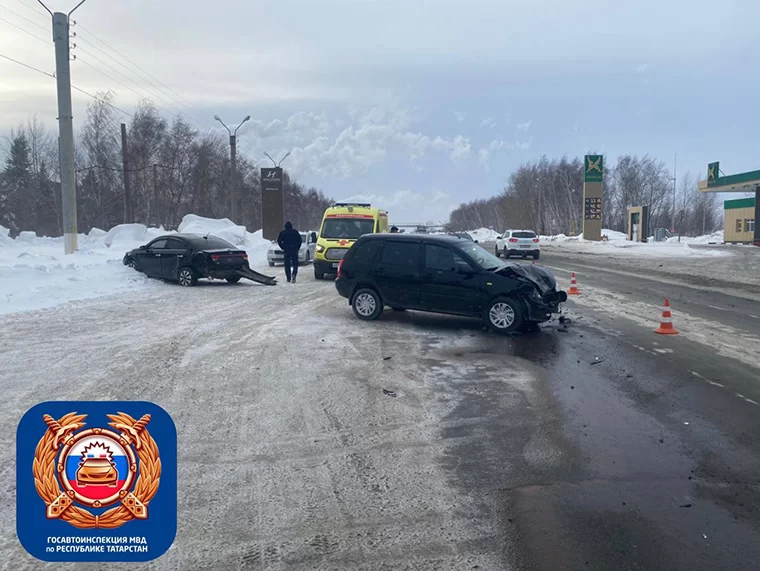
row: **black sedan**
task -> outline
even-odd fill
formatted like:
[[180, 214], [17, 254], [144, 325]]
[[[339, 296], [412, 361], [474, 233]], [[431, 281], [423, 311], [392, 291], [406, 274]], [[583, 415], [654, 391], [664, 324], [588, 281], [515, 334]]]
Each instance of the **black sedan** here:
[[276, 285], [275, 279], [258, 273], [249, 268], [247, 252], [220, 238], [212, 235], [172, 234], [157, 238], [145, 245], [126, 253], [123, 259], [125, 265], [142, 272], [151, 277], [175, 281], [184, 287], [195, 286], [199, 278], [223, 279], [230, 283], [236, 283], [243, 277], [268, 285]]

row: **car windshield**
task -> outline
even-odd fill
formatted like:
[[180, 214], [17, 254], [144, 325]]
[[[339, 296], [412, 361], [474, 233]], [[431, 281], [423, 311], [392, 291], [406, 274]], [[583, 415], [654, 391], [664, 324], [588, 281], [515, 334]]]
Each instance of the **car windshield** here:
[[467, 244], [457, 245], [458, 250], [464, 253], [476, 262], [477, 265], [482, 269], [490, 271], [498, 269], [507, 265], [503, 261], [487, 251], [476, 243], [467, 242]]
[[321, 237], [331, 239], [338, 239], [342, 238], [353, 239], [357, 239], [363, 235], [372, 233], [374, 228], [374, 220], [370, 219], [342, 218], [329, 218], [324, 221], [321, 233]]

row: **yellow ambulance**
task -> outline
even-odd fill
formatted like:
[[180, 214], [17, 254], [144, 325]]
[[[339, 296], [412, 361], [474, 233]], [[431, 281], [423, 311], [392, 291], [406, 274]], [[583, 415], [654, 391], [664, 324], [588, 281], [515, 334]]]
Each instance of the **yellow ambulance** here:
[[325, 211], [319, 232], [313, 264], [315, 279], [323, 279], [325, 274], [336, 274], [339, 263], [347, 251], [360, 236], [367, 234], [388, 232], [388, 215], [386, 211], [372, 206], [367, 203], [336, 203]]

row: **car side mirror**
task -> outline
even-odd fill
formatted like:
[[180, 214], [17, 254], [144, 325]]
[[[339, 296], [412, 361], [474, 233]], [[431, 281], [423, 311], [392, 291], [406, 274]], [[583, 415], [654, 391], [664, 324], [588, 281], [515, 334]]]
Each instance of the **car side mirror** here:
[[460, 266], [456, 268], [456, 272], [460, 274], [470, 276], [475, 274], [476, 272], [471, 268], [467, 268]]
[[140, 248], [139, 249], [143, 250], [147, 249], [147, 245], [142, 245], [138, 247]]
[[317, 236], [316, 232], [312, 232], [311, 235], [311, 239], [312, 243], [316, 243], [317, 241]]
[[474, 243], [478, 243], [478, 240], [474, 240]]
[[503, 236], [499, 235], [498, 237], [497, 235], [497, 240], [503, 239]]

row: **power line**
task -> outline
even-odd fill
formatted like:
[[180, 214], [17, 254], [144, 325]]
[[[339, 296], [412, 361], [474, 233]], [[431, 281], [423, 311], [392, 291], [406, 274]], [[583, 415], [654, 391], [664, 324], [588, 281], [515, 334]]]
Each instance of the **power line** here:
[[[85, 37], [80, 34], [78, 39], [90, 45], [91, 47], [119, 65], [131, 74], [135, 76], [141, 81], [148, 83], [156, 92], [152, 91], [145, 86], [130, 78], [123, 73], [116, 70], [111, 66], [97, 58], [100, 62], [112, 69], [123, 77], [127, 78], [133, 83], [145, 91], [151, 97], [156, 98], [181, 114], [184, 112], [173, 104], [175, 103], [186, 109], [185, 113], [198, 127], [203, 128], [204, 119], [200, 118], [194, 111], [175, 97], [161, 89], [149, 80], [142, 76], [108, 53], [101, 49]], [[162, 97], [163, 94], [170, 99]], [[84, 50], [83, 48], [77, 48]]]
[[[146, 89], [130, 78], [90, 52], [81, 47], [77, 47], [76, 49], [91, 57], [117, 74], [135, 84], [139, 88], [143, 89], [145, 94], [138, 93], [133, 89], [101, 71], [90, 64], [86, 64], [95, 69], [101, 72], [112, 80], [117, 82], [134, 93], [139, 97], [144, 97], [146, 93], [149, 97], [154, 95]], [[183, 113], [180, 110], [164, 100], [161, 100], [179, 114]], [[172, 114], [169, 110], [158, 106], [160, 108]]]
[[[139, 93], [127, 85], [109, 75], [90, 63], [83, 61], [84, 64], [94, 69], [108, 78], [122, 86], [142, 99], [146, 93], [149, 98], [156, 97], [174, 111], [171, 111], [157, 104], [158, 108], [172, 115], [177, 114], [181, 115], [182, 111], [171, 103], [159, 95], [154, 94], [146, 88], [141, 86], [136, 82], [104, 61], [80, 46], [78, 49], [129, 81], [133, 83], [139, 88], [144, 90], [144, 94]], [[34, 38], [47, 44], [51, 43], [46, 40], [24, 28], [7, 19], [0, 17], [0, 21], [4, 22]], [[104, 52], [85, 38], [78, 38], [93, 46], [93, 48], [101, 52], [102, 54], [123, 66], [120, 62], [108, 54]], [[30, 20], [3, 6], [0, 6], [19, 17], [44, 30], [47, 30], [44, 27]], [[190, 114], [189, 118], [196, 124], [196, 126], [203, 130], [203, 121], [199, 121], [197, 116]], [[132, 72], [124, 66], [128, 71]], [[121, 56], [127, 59], [126, 56]], [[137, 68], [137, 65], [133, 63]]]
[[17, 0], [19, 3], [28, 9], [42, 16], [48, 17], [46, 16], [49, 16], [41, 10], [35, 6], [32, 6], [28, 4], [22, 0]]
[[[115, 106], [106, 100], [96, 96], [76, 86], [72, 85], [71, 87], [76, 90], [91, 98], [101, 102], [107, 105], [115, 110], [128, 116], [133, 118], [133, 115]], [[49, 77], [55, 79], [55, 75], [10, 57], [0, 53], [0, 57]]]
[[[141, 78], [150, 84], [151, 86], [160, 91], [186, 108], [191, 114], [195, 114], [193, 104], [179, 94], [156, 77], [100, 38], [95, 34], [80, 24], [77, 26], [100, 43], [137, 69], [142, 74]], [[109, 57], [136, 75], [141, 75], [131, 70], [112, 56], [100, 50], [105, 55]], [[94, 47], [101, 49], [88, 40], [79, 36], [79, 37]], [[144, 76], [146, 76], [158, 83], [160, 87]], [[204, 117], [201, 122], [208, 121]]]
[[0, 54], [0, 57], [10, 61], [37, 72], [52, 78], [55, 79], [55, 75], [51, 73], [41, 70], [35, 67], [17, 60], [6, 55]]
[[0, 8], [5, 10], [13, 14], [17, 17], [22, 19], [31, 24], [46, 31], [50, 31], [50, 29], [43, 26], [24, 16], [5, 6], [1, 5], [0, 4]]
[[0, 21], [6, 22], [6, 23], [19, 30], [47, 44], [53, 43], [52, 42], [44, 39], [34, 33], [29, 31], [22, 27], [4, 18], [0, 17]]
[[71, 87], [79, 92], [105, 104], [110, 107], [119, 112], [130, 117], [133, 117], [133, 115], [115, 106], [106, 100], [96, 96], [76, 86], [72, 85]]

